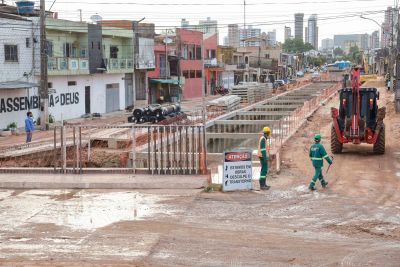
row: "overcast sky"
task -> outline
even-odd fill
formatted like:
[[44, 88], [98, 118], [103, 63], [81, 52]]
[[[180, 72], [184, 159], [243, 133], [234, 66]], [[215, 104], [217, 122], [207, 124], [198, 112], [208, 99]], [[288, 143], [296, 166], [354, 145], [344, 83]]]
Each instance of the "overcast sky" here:
[[[79, 13], [78, 9], [82, 9], [83, 19], [88, 22], [90, 16], [97, 13], [105, 19], [121, 19], [136, 20], [146, 16], [145, 22], [152, 22], [156, 24], [156, 29], [179, 27], [181, 18], [185, 18], [192, 24], [197, 24], [199, 20], [209, 17], [218, 20], [221, 41], [227, 34], [227, 24], [232, 23], [243, 25], [244, 16], [243, 0], [123, 0], [56, 0], [51, 10], [59, 12], [59, 18], [74, 20], [79, 20]], [[246, 24], [260, 28], [265, 32], [277, 29], [277, 41], [283, 41], [285, 25], [291, 27], [294, 35], [294, 12], [305, 13], [304, 27], [310, 14], [318, 14], [319, 44], [323, 38], [332, 38], [334, 34], [369, 33], [379, 29], [378, 25], [372, 21], [360, 19], [359, 15], [364, 11], [366, 17], [374, 19], [380, 23], [384, 20], [383, 10], [395, 4], [393, 0], [276, 0], [246, 0]], [[46, 1], [47, 9], [53, 4], [54, 0]]]

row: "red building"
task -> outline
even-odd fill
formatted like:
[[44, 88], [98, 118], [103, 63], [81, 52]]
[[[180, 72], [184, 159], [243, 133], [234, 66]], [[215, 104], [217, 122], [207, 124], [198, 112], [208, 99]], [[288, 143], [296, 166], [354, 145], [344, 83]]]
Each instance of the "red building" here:
[[177, 51], [181, 57], [179, 66], [183, 77], [185, 78], [185, 83], [182, 90], [183, 99], [187, 99], [194, 98], [202, 96], [202, 73], [201, 48], [203, 36], [202, 32], [184, 29], [176, 29], [177, 47]]
[[148, 73], [149, 77], [149, 95], [150, 103], [155, 103], [165, 101], [175, 101], [179, 99], [190, 99], [202, 96], [202, 74], [201, 49], [203, 33], [201, 32], [184, 29], [176, 29], [176, 36], [159, 36], [155, 38], [155, 70]]
[[216, 87], [223, 84], [222, 79], [222, 73], [224, 69], [218, 62], [217, 58], [218, 36], [219, 34], [215, 33], [210, 35], [204, 35], [204, 39], [203, 43], [204, 47], [204, 64], [205, 86], [206, 94], [208, 95], [212, 94], [212, 95], [216, 94]]

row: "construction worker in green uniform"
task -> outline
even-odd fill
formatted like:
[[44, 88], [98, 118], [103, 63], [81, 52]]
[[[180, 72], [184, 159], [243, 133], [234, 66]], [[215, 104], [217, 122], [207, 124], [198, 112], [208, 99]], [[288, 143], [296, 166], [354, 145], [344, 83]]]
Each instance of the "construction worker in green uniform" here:
[[327, 153], [323, 145], [321, 144], [320, 143], [321, 139], [321, 135], [319, 134], [314, 135], [315, 144], [311, 145], [309, 155], [314, 167], [315, 171], [315, 173], [310, 183], [309, 188], [311, 191], [316, 190], [315, 185], [318, 179], [319, 179], [323, 188], [327, 187], [328, 183], [324, 180], [322, 172], [323, 162], [324, 158], [329, 164], [332, 164], [332, 160]]
[[263, 136], [260, 137], [258, 147], [258, 156], [260, 160], [261, 166], [260, 177], [259, 181], [261, 190], [267, 190], [271, 187], [267, 185], [266, 184], [266, 178], [268, 171], [268, 142], [267, 140], [270, 134], [270, 128], [268, 127], [264, 127], [263, 130]]

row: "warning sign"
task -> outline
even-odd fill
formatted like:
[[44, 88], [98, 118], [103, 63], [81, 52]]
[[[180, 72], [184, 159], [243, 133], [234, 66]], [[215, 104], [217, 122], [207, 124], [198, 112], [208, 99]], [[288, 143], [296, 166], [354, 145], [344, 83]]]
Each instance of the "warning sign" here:
[[252, 189], [252, 160], [251, 162], [252, 153], [248, 151], [235, 151], [233, 152], [225, 152], [223, 175], [223, 191], [232, 191], [239, 190]]

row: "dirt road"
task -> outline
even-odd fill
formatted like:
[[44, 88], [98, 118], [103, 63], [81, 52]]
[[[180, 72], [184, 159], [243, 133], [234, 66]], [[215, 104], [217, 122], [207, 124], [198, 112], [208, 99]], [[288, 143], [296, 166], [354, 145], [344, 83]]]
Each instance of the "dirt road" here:
[[329, 107], [338, 105], [336, 99], [328, 103], [317, 112], [283, 149], [283, 168], [280, 174], [270, 177], [271, 190], [266, 192], [207, 193], [197, 190], [151, 190], [134, 192], [94, 191], [67, 190], [63, 191], [17, 191], [7, 190], [0, 192], [0, 265], [69, 266], [230, 266], [400, 266], [400, 141], [400, 116], [394, 113], [391, 95], [385, 93], [381, 87], [381, 102], [388, 102], [388, 112], [386, 120], [387, 154], [380, 156], [373, 155], [369, 146], [356, 147], [346, 146], [343, 154], [335, 156], [332, 168], [327, 176], [331, 187], [311, 193], [306, 189], [313, 172], [306, 150], [312, 142], [314, 133], [320, 132], [329, 154], [330, 121]]

